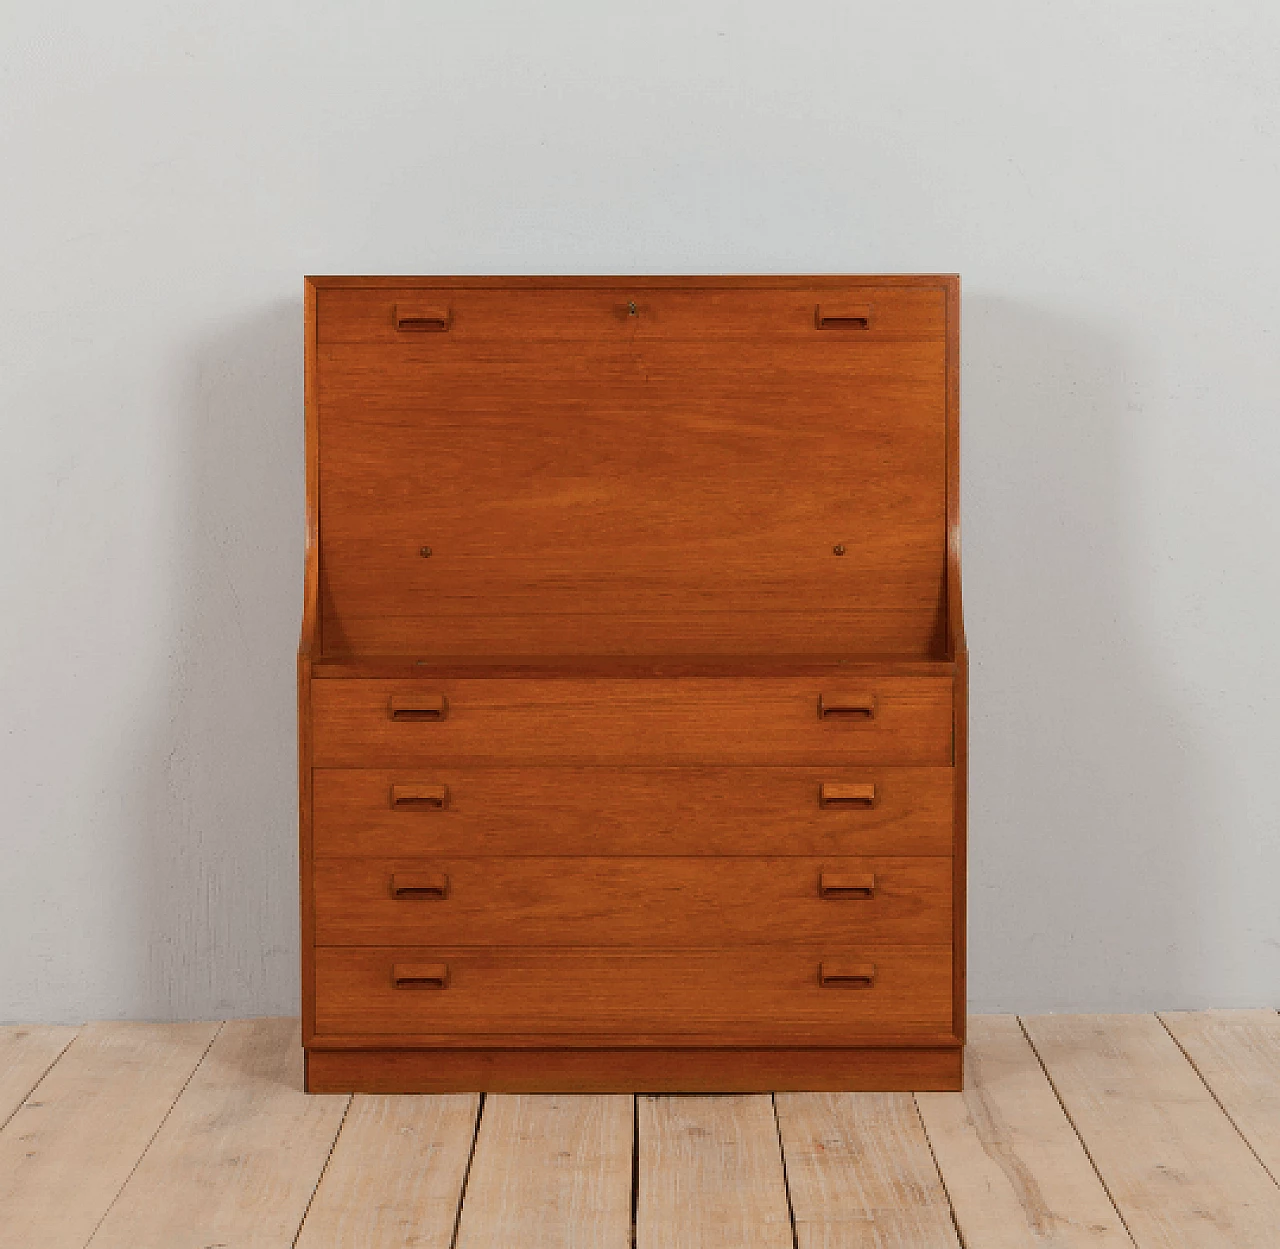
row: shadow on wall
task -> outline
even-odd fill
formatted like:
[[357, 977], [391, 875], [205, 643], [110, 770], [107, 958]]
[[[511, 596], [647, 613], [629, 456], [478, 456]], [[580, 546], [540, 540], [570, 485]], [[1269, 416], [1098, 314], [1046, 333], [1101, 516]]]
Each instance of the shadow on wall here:
[[170, 686], [149, 749], [139, 828], [139, 914], [146, 917], [148, 941], [140, 976], [151, 1014], [168, 1019], [297, 1013], [297, 936], [295, 655], [301, 610], [304, 508], [301, 295], [200, 346], [189, 362], [174, 434], [187, 475], [174, 489], [177, 530], [187, 545], [173, 580], [178, 644], [168, 659]]
[[1143, 449], [1134, 434], [1136, 390], [1123, 344], [1086, 325], [991, 297], [969, 296], [964, 323], [963, 512], [968, 637], [971, 649], [970, 1002], [973, 1011], [1128, 1010], [1173, 1008], [1212, 989], [1194, 980], [1195, 917], [1210, 825], [1196, 798], [1206, 792], [1195, 744], [1152, 648], [1160, 624], [1140, 595], [1144, 584]]

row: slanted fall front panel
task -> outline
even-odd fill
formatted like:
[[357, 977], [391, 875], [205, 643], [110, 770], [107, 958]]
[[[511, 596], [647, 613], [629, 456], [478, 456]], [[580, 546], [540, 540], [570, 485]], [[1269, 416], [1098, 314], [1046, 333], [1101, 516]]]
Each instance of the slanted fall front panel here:
[[[327, 653], [460, 654], [862, 653], [928, 656], [939, 651], [945, 541], [945, 303], [942, 289], [878, 289], [850, 284], [833, 288], [509, 289], [320, 290], [318, 302], [322, 635]], [[403, 320], [414, 311], [436, 315], [434, 323]]]

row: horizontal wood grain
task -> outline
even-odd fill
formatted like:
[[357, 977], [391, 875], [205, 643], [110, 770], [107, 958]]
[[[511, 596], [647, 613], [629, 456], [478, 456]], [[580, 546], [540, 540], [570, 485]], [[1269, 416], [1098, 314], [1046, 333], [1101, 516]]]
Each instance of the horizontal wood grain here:
[[[312, 534], [301, 711], [304, 1042], [315, 1051], [390, 1051], [512, 1051], [534, 1081], [547, 1072], [547, 1052], [724, 1047], [726, 1058], [767, 1047], [825, 1046], [952, 1050], [963, 1037], [965, 673], [958, 581], [958, 279], [950, 275], [745, 277], [308, 279], [308, 504]], [[877, 1069], [892, 1089], [902, 1072], [883, 1057]], [[936, 1086], [955, 1087], [952, 1057]]]
[[727, 286], [705, 278], [694, 290], [654, 288], [626, 278], [605, 286], [484, 289], [453, 284], [446, 279], [432, 285], [429, 294], [421, 287], [320, 290], [318, 300], [320, 343], [392, 343], [405, 336], [397, 327], [397, 302], [409, 313], [427, 311], [448, 316], [448, 336], [465, 346], [474, 341], [642, 340], [651, 337], [686, 341], [724, 337], [810, 338], [817, 332], [817, 305], [850, 303], [874, 311], [867, 335], [941, 340], [945, 331], [945, 297], [942, 287], [902, 287], [853, 281], [832, 285]]
[[[952, 768], [849, 767], [444, 767], [425, 764], [397, 769], [323, 768], [314, 770], [314, 851], [318, 858], [508, 855], [951, 855], [954, 775]], [[819, 803], [822, 784], [872, 786], [876, 798], [870, 807]], [[393, 806], [391, 795], [397, 785], [446, 790], [445, 806]]]
[[[737, 670], [741, 657], [767, 660], [772, 653], [804, 651], [823, 654], [843, 642], [892, 655], [891, 663], [919, 664], [941, 659], [944, 643], [940, 619], [929, 624], [915, 608], [869, 614], [829, 607], [820, 617], [809, 610], [779, 608], [767, 611], [713, 609], [681, 613], [674, 633], [672, 613], [657, 606], [604, 616], [582, 612], [435, 616], [424, 599], [420, 614], [400, 616], [325, 615], [325, 658], [350, 661], [364, 654], [397, 654], [406, 658], [432, 654], [446, 660], [487, 651], [497, 654], [519, 652], [548, 659], [573, 651], [586, 655], [612, 651], [617, 657], [655, 665], [674, 649], [701, 651], [719, 657], [726, 666]], [[322, 586], [321, 605], [331, 604]]]
[[806, 289], [834, 290], [867, 285], [892, 288], [933, 288], [947, 290], [958, 288], [959, 276], [952, 274], [895, 273], [891, 274], [816, 274], [612, 275], [309, 275], [304, 279], [307, 286], [316, 290], [383, 290], [393, 288], [420, 291], [443, 287], [473, 290], [596, 290], [622, 287], [661, 290], [701, 289], [708, 286], [729, 290], [772, 289]]
[[706, 947], [820, 942], [946, 945], [951, 937], [951, 863], [947, 858], [702, 858], [541, 858], [323, 859], [314, 865], [316, 940], [322, 946], [368, 945]]
[[312, 663], [311, 676], [317, 679], [383, 678], [433, 680], [448, 678], [495, 679], [524, 678], [600, 678], [775, 677], [798, 676], [850, 678], [855, 677], [914, 676], [956, 677], [957, 665], [950, 659], [921, 657], [909, 658], [898, 655], [855, 653], [829, 654], [796, 654], [779, 651], [768, 654], [696, 654], [668, 653], [660, 655], [536, 655], [494, 652], [488, 654], [420, 655], [331, 654]]
[[[448, 698], [448, 715], [435, 722], [400, 722], [390, 718], [391, 699], [415, 694], [414, 684], [389, 681], [324, 681], [312, 683], [314, 726], [313, 762], [318, 767], [508, 763], [543, 764], [854, 764], [950, 764], [952, 757], [952, 685], [947, 679], [885, 677], [842, 683], [797, 678], [724, 680], [441, 681], [434, 692]], [[876, 713], [869, 719], [818, 718], [819, 697], [855, 691], [875, 699]]]
[[503, 645], [485, 632], [497, 617], [532, 617], [524, 646], [535, 651], [708, 648], [725, 612], [739, 649], [777, 648], [766, 618], [779, 611], [808, 621], [792, 646], [814, 651], [851, 642], [864, 648], [922, 655], [938, 643], [944, 580], [944, 350], [941, 343], [865, 343], [855, 349], [813, 330], [811, 312], [805, 340], [753, 344], [750, 353], [679, 339], [559, 352], [532, 338], [483, 352], [461, 347], [455, 333], [411, 336], [413, 344], [332, 346], [320, 352], [321, 605], [327, 650], [443, 649], [460, 626], [481, 650]]
[[692, 1048], [688, 1047], [510, 1049], [313, 1049], [308, 1052], [307, 1087], [311, 1092], [434, 1093], [480, 1090], [486, 1092], [737, 1092], [889, 1090], [954, 1090], [960, 1088], [962, 1051], [957, 1048]]
[[[419, 947], [320, 947], [316, 949], [317, 1031], [322, 1036], [441, 1038], [440, 1044], [464, 1045], [468, 1036], [507, 1034], [567, 1038], [569, 1044], [587, 1044], [625, 1036], [629, 1043], [646, 1034], [679, 1036], [727, 1045], [873, 1043], [882, 1035], [936, 1037], [952, 1028], [950, 946], [868, 944], [854, 948], [846, 941], [722, 949], [658, 949], [633, 950], [439, 946]], [[875, 985], [865, 992], [821, 987], [818, 969], [824, 960], [875, 964]], [[427, 992], [397, 990], [392, 979], [396, 964], [446, 966], [449, 987]]]

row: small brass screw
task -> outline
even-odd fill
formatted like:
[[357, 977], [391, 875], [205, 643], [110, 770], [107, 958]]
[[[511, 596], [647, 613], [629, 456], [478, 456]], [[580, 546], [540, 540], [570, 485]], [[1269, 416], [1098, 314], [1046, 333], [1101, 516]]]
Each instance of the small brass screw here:
[[833, 549], [833, 553], [837, 556], [843, 556], [846, 552], [846, 547], [842, 544], [836, 544]]
[[424, 558], [432, 556], [432, 548], [429, 546], [422, 546], [420, 549], [420, 556]]

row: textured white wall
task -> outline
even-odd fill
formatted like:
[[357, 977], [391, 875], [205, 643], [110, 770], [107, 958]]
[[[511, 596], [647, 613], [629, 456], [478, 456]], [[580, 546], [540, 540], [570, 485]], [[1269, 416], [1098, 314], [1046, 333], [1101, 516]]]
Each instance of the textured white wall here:
[[289, 1012], [296, 997], [293, 668], [302, 565], [301, 276], [305, 273], [960, 271], [965, 278], [964, 513], [972, 695], [972, 1006], [986, 1011], [1280, 1005], [1279, 664], [1274, 660], [1280, 537], [1280, 231], [1280, 8], [1267, 1], [868, 3], [340, 2], [333, 0], [5, 4], [0, 139], [0, 475], [0, 721], [4, 794], [0, 883], [0, 1021]]

